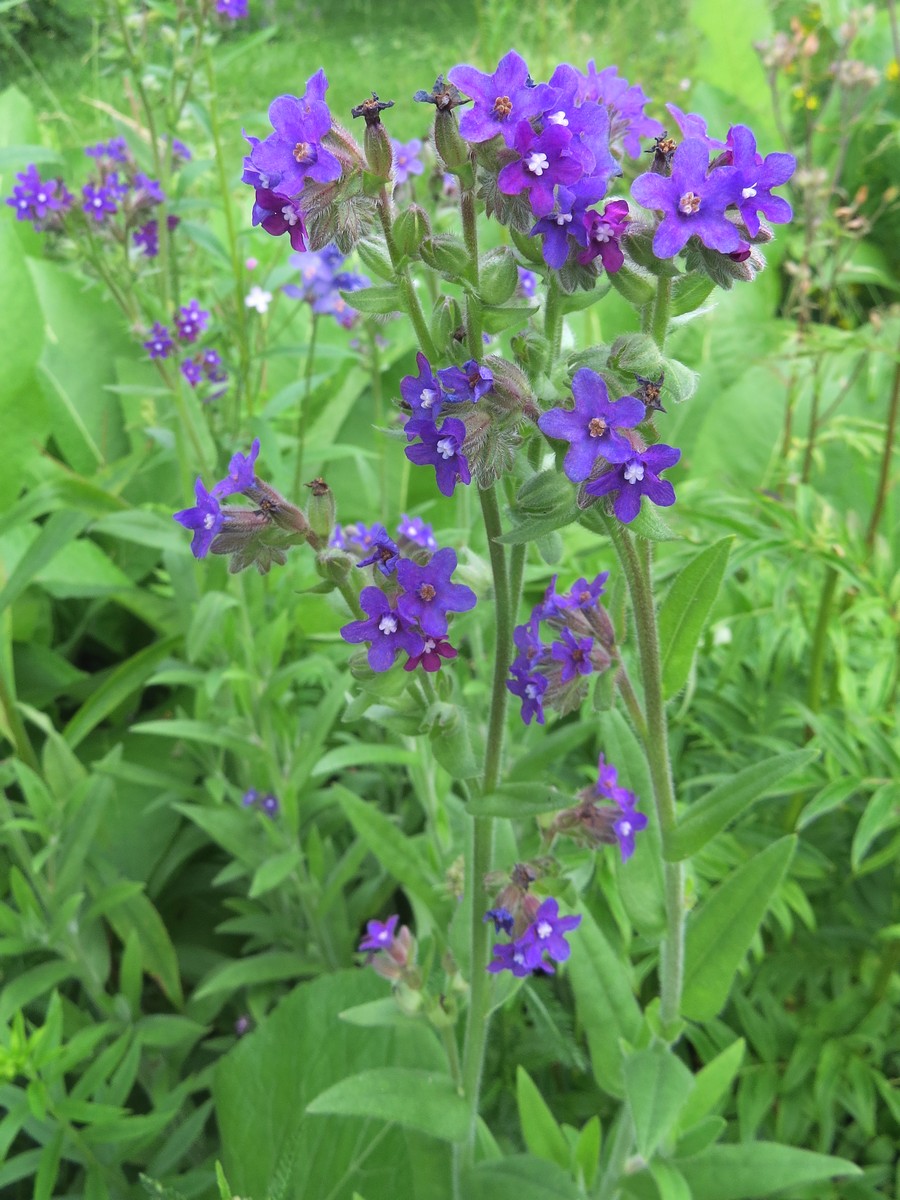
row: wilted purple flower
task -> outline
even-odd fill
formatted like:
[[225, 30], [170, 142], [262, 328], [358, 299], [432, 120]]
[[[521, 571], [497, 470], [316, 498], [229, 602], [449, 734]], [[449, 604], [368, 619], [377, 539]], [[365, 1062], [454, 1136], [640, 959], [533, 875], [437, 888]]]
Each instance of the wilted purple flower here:
[[252, 226], [260, 226], [272, 236], [280, 236], [288, 232], [292, 249], [299, 252], [305, 251], [307, 233], [302, 209], [298, 201], [269, 189], [257, 188], [251, 216]]
[[406, 514], [402, 514], [402, 519], [397, 528], [398, 535], [429, 551], [437, 550], [437, 543], [431, 525], [427, 524], [419, 517], [411, 517]]
[[104, 184], [109, 191], [112, 197], [116, 202], [120, 202], [128, 196], [130, 188], [127, 178], [120, 180], [118, 172], [112, 172], [105, 177]]
[[436, 418], [440, 412], [444, 397], [441, 384], [436, 377], [426, 356], [420, 350], [415, 357], [419, 371], [417, 376], [406, 376], [401, 380], [400, 389], [403, 398], [412, 410], [414, 418], [427, 417]]
[[580, 368], [573, 377], [572, 387], [575, 404], [572, 410], [557, 408], [542, 414], [538, 421], [539, 428], [548, 436], [570, 442], [570, 448], [565, 457], [564, 470], [570, 481], [579, 482], [588, 479], [599, 457], [603, 457], [612, 462], [621, 462], [634, 454], [630, 442], [617, 431], [634, 427], [644, 419], [644, 405], [634, 397], [628, 396], [610, 402], [606, 384], [600, 375], [588, 368]]
[[548, 216], [554, 209], [554, 189], [557, 185], [570, 186], [578, 181], [589, 171], [593, 161], [592, 153], [562, 125], [550, 125], [541, 134], [536, 134], [529, 121], [520, 121], [515, 130], [513, 146], [522, 157], [500, 169], [497, 181], [498, 190], [507, 195], [516, 195], [527, 189], [532, 210], [537, 218]]
[[221, 498], [242, 492], [254, 486], [255, 478], [255, 463], [260, 450], [260, 438], [254, 438], [249, 454], [235, 453], [230, 460], [228, 473], [225, 478], [216, 483], [211, 493]]
[[174, 343], [167, 328], [157, 321], [150, 331], [149, 339], [143, 343], [144, 347], [148, 352], [151, 359], [166, 359], [174, 347]]
[[727, 140], [728, 153], [725, 157], [739, 174], [740, 196], [736, 203], [751, 238], [758, 234], [760, 226], [758, 211], [774, 223], [789, 223], [794, 215], [790, 204], [781, 197], [772, 195], [771, 188], [787, 183], [796, 168], [796, 159], [788, 153], [772, 153], [763, 158], [756, 150], [756, 140], [751, 130], [744, 125], [730, 127]]
[[707, 122], [703, 117], [697, 114], [684, 113], [679, 107], [671, 103], [667, 103], [666, 108], [676, 123], [684, 139], [695, 139], [703, 142], [708, 150], [724, 150], [727, 144], [720, 140], [710, 137], [707, 132]]
[[468, 65], [457, 65], [448, 72], [448, 79], [475, 102], [473, 108], [464, 113], [460, 122], [460, 134], [469, 142], [485, 142], [500, 133], [511, 146], [515, 129], [519, 122], [538, 117], [551, 106], [555, 98], [554, 90], [546, 84], [532, 85], [526, 61], [517, 53], [511, 50], [502, 58], [494, 74], [485, 74]]
[[549, 679], [538, 671], [526, 672], [522, 671], [514, 674], [512, 679], [508, 680], [506, 684], [507, 689], [521, 700], [521, 717], [525, 724], [529, 725], [533, 717], [543, 726], [545, 720], [543, 706], [543, 696], [549, 685]]
[[405, 184], [411, 175], [422, 175], [424, 171], [424, 166], [419, 157], [423, 144], [420, 139], [413, 139], [406, 143], [402, 143], [395, 139], [391, 139], [393, 154], [394, 180], [397, 185]]
[[446, 639], [425, 636], [424, 647], [420, 654], [410, 657], [404, 665], [404, 670], [411, 671], [421, 665], [426, 672], [432, 673], [440, 669], [443, 659], [456, 657], [458, 652]]
[[118, 211], [111, 187], [96, 186], [89, 183], [82, 187], [83, 202], [82, 209], [87, 215], [91, 216], [98, 222], [103, 222], [108, 215], [114, 214]]
[[341, 163], [321, 142], [331, 128], [332, 118], [324, 97], [328, 85], [324, 71], [320, 70], [307, 81], [306, 92], [302, 98], [289, 95], [278, 96], [270, 106], [268, 115], [274, 131], [267, 138], [252, 145], [248, 164], [257, 174], [257, 186], [274, 190], [293, 198], [302, 190], [306, 177], [323, 184], [341, 176]]
[[641, 174], [632, 185], [632, 195], [645, 208], [663, 211], [663, 219], [654, 236], [653, 253], [659, 258], [669, 258], [679, 253], [691, 236], [696, 236], [709, 248], [727, 254], [740, 248], [741, 238], [736, 226], [725, 216], [726, 208], [741, 198], [740, 175], [734, 167], [722, 166], [708, 173], [709, 157], [705, 143], [697, 139], [687, 139], [679, 145], [672, 160], [672, 173], [668, 177], [652, 172]]
[[374, 920], [367, 922], [367, 931], [358, 948], [360, 952], [368, 951], [373, 952], [389, 949], [394, 939], [394, 932], [399, 919], [399, 915], [393, 915], [384, 923]]
[[225, 517], [215, 496], [207, 492], [199, 476], [195, 483], [195, 491], [196, 505], [189, 509], [182, 510], [174, 514], [174, 519], [186, 528], [194, 531], [191, 546], [192, 553], [198, 560], [207, 554], [214, 539], [224, 524]]
[[197, 299], [192, 299], [187, 306], [181, 306], [180, 314], [175, 317], [178, 338], [183, 341], [193, 343], [206, 328], [209, 320], [209, 312], [200, 309]]
[[468, 586], [451, 583], [451, 576], [457, 565], [456, 551], [447, 547], [436, 552], [426, 565], [422, 566], [410, 560], [401, 560], [397, 568], [397, 578], [404, 591], [397, 603], [400, 613], [409, 621], [416, 621], [425, 635], [434, 638], [443, 637], [447, 632], [449, 612], [466, 612], [476, 605], [476, 595]]
[[590, 675], [593, 669], [590, 656], [593, 646], [593, 639], [589, 637], [577, 639], [567, 627], [560, 631], [561, 640], [553, 643], [550, 650], [551, 657], [562, 664], [560, 682], [564, 684], [573, 680], [578, 675]]
[[378, 587], [370, 586], [362, 590], [359, 603], [369, 619], [352, 622], [342, 627], [340, 636], [349, 643], [371, 642], [368, 652], [368, 662], [373, 671], [380, 672], [389, 670], [401, 649], [411, 656], [421, 653], [423, 646], [423, 638], [397, 609], [393, 608], [387, 596]]
[[512, 933], [515, 921], [511, 912], [506, 907], [498, 907], [488, 910], [484, 915], [482, 923], [493, 922], [497, 934], [504, 932], [508, 934]]
[[374, 565], [383, 575], [388, 576], [394, 573], [400, 560], [400, 555], [397, 545], [389, 535], [383, 525], [375, 523], [369, 531], [371, 551], [368, 556], [356, 564], [359, 568]]
[[216, 12], [230, 20], [235, 21], [248, 17], [248, 0], [216, 0]]
[[493, 373], [489, 368], [472, 359], [466, 362], [462, 368], [455, 366], [439, 370], [437, 374], [447, 400], [453, 402], [476, 402], [493, 388]]
[[563, 917], [559, 916], [558, 903], [555, 898], [549, 897], [541, 903], [531, 924], [519, 941], [533, 967], [542, 965], [544, 954], [556, 962], [563, 962], [570, 956], [571, 950], [565, 938], [565, 934], [577, 928], [582, 919], [580, 915]]
[[407, 421], [405, 428], [408, 437], [419, 437], [421, 442], [405, 447], [405, 454], [410, 461], [418, 465], [432, 465], [435, 469], [438, 489], [446, 496], [451, 497], [458, 481], [466, 485], [472, 481], [468, 461], [462, 450], [466, 435], [465, 424], [457, 418], [447, 418], [439, 428], [433, 423], [420, 418]]
[[626, 230], [628, 219], [628, 203], [620, 200], [608, 203], [600, 214], [595, 209], [585, 213], [582, 218], [587, 238], [587, 247], [578, 257], [579, 264], [586, 265], [599, 256], [606, 271], [610, 273], [616, 273], [624, 263], [624, 256], [619, 244], [619, 240]]
[[585, 485], [590, 495], [601, 496], [616, 490], [617, 494], [613, 505], [616, 517], [625, 524], [634, 519], [640, 510], [641, 496], [646, 495], [654, 505], [666, 507], [675, 503], [675, 494], [671, 482], [659, 478], [660, 472], [675, 465], [681, 456], [680, 450], [658, 442], [639, 453], [635, 452], [626, 461], [622, 461], [597, 479]]
[[202, 368], [207, 380], [213, 383], [219, 383], [227, 380], [227, 373], [222, 363], [221, 357], [215, 349], [208, 349], [202, 352], [201, 360]]
[[[133, 243], [140, 249], [146, 257], [156, 257], [159, 252], [159, 229], [158, 222], [155, 218], [148, 221], [133, 232]], [[167, 228], [171, 231], [175, 229], [180, 222], [180, 218], [174, 215], [168, 215], [166, 219]]]

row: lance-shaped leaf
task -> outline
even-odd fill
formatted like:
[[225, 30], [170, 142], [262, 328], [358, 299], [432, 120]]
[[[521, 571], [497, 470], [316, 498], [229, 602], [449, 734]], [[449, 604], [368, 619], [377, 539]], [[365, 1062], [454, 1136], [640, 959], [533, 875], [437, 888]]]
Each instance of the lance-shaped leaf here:
[[676, 694], [685, 684], [701, 633], [720, 587], [733, 539], [730, 535], [704, 550], [682, 569], [672, 584], [659, 612], [659, 632], [662, 655], [663, 692], [667, 699]]

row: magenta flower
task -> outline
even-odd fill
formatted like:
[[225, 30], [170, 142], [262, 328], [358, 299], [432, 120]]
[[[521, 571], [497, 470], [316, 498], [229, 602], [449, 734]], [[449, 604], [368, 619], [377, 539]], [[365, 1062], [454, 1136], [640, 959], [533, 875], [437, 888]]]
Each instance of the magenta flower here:
[[550, 125], [541, 134], [536, 134], [529, 121], [520, 121], [515, 130], [513, 146], [522, 157], [500, 169], [497, 181], [498, 190], [507, 195], [516, 195], [527, 189], [532, 210], [537, 218], [548, 216], [555, 208], [554, 188], [558, 185], [570, 186], [582, 178], [590, 169], [593, 163], [593, 154], [563, 125]]
[[741, 247], [741, 237], [736, 227], [725, 215], [726, 207], [739, 201], [741, 194], [741, 175], [734, 167], [722, 166], [708, 172], [709, 156], [705, 143], [698, 139], [687, 139], [679, 145], [673, 156], [671, 177], [650, 172], [640, 175], [632, 185], [632, 195], [645, 208], [663, 212], [663, 219], [654, 236], [653, 253], [660, 259], [670, 258], [679, 253], [692, 236], [697, 236], [706, 247], [728, 254]]
[[391, 603], [386, 595], [377, 587], [371, 586], [363, 589], [360, 596], [360, 605], [369, 618], [349, 623], [340, 629], [341, 637], [349, 643], [369, 642], [368, 661], [373, 671], [380, 672], [388, 670], [401, 650], [412, 656], [420, 653], [423, 647], [423, 638]]
[[408, 659], [404, 666], [404, 670], [411, 671], [420, 665], [427, 672], [432, 673], [440, 669], [443, 658], [456, 658], [458, 651], [442, 638], [425, 637], [424, 648], [421, 653]]
[[565, 457], [564, 470], [570, 481], [581, 482], [588, 479], [598, 459], [602, 456], [611, 462], [621, 462], [633, 455], [631, 443], [617, 431], [633, 428], [644, 419], [645, 407], [637, 398], [629, 396], [610, 402], [606, 384], [600, 375], [588, 368], [580, 368], [573, 377], [572, 386], [575, 405], [573, 410], [551, 409], [538, 419], [539, 428], [548, 436], [570, 442], [570, 448]]
[[579, 264], [586, 265], [598, 257], [608, 273], [616, 273], [624, 263], [624, 256], [618, 241], [626, 230], [628, 219], [628, 203], [621, 200], [608, 203], [604, 208], [602, 213], [592, 210], [584, 214], [582, 219], [587, 239], [587, 248], [578, 257]]
[[260, 226], [272, 236], [280, 236], [288, 232], [291, 248], [299, 253], [305, 251], [307, 234], [303, 212], [299, 203], [282, 194], [267, 189], [257, 188], [251, 218], [252, 226]]
[[537, 118], [551, 106], [556, 97], [554, 89], [545, 83], [532, 87], [527, 63], [517, 52], [511, 50], [502, 58], [494, 74], [485, 74], [468, 65], [456, 65], [447, 74], [448, 80], [474, 101], [474, 107], [463, 114], [460, 123], [460, 134], [469, 142], [484, 142], [500, 134], [511, 146], [514, 132], [519, 122]]
[[617, 493], [613, 505], [616, 517], [624, 523], [632, 522], [640, 510], [642, 496], [646, 495], [654, 505], [665, 507], [675, 503], [675, 492], [670, 482], [659, 478], [662, 471], [675, 465], [682, 454], [679, 449], [659, 443], [629, 457], [595, 480], [586, 485], [586, 490], [590, 495], [601, 496], [613, 492]]
[[410, 560], [401, 560], [397, 568], [397, 578], [404, 591], [397, 603], [398, 610], [406, 620], [417, 623], [424, 634], [432, 638], [441, 638], [447, 633], [449, 612], [463, 612], [471, 610], [476, 604], [476, 595], [468, 586], [451, 583], [451, 576], [457, 565], [456, 551], [448, 547], [435, 553], [426, 566], [421, 566]]

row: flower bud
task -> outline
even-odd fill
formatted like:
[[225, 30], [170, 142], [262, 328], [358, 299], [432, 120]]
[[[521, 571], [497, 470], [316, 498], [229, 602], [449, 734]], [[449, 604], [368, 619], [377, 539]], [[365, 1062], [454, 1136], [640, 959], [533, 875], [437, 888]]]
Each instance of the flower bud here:
[[511, 298], [518, 283], [518, 274], [515, 260], [511, 248], [504, 246], [490, 250], [482, 256], [479, 268], [479, 292], [484, 303], [492, 305], [501, 305]]
[[460, 240], [449, 235], [439, 235], [424, 239], [419, 249], [420, 256], [427, 266], [440, 272], [453, 281], [466, 273], [469, 263], [468, 253], [465, 246]]
[[445, 352], [450, 345], [455, 331], [461, 323], [462, 317], [460, 307], [455, 298], [444, 296], [436, 303], [431, 320], [431, 330], [432, 338], [439, 353]]
[[346, 581], [353, 567], [354, 561], [345, 551], [334, 548], [329, 548], [320, 552], [316, 557], [316, 571], [323, 578], [335, 584], [340, 584]]
[[363, 115], [365, 122], [364, 146], [367, 163], [370, 171], [380, 180], [386, 182], [390, 179], [393, 165], [393, 151], [388, 133], [381, 121], [381, 111], [393, 106], [394, 101], [380, 101], [377, 94], [373, 92], [371, 97], [352, 109], [351, 114], [355, 118]]
[[443, 110], [437, 108], [434, 129], [434, 143], [441, 160], [448, 169], [455, 172], [459, 168], [468, 164], [469, 150], [467, 143], [460, 137], [457, 121], [451, 110]]
[[318, 477], [306, 485], [311, 491], [308, 513], [309, 524], [314, 533], [326, 544], [331, 536], [335, 520], [335, 505], [334, 496], [324, 479]]
[[398, 250], [403, 254], [410, 258], [418, 257], [420, 247], [423, 241], [431, 236], [430, 222], [427, 213], [418, 205], [412, 204], [404, 212], [400, 213], [394, 224], [393, 231]]

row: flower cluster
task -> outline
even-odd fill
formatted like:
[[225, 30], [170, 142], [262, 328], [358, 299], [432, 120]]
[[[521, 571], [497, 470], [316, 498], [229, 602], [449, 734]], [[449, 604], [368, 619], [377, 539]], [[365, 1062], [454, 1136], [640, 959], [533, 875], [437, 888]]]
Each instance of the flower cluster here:
[[6, 199], [6, 203], [15, 209], [17, 220], [30, 220], [38, 231], [45, 229], [71, 208], [75, 198], [67, 189], [61, 178], [43, 180], [35, 164], [30, 164], [25, 171], [16, 175], [18, 183], [14, 186], [12, 195]]
[[359, 953], [366, 953], [366, 965], [370, 965], [378, 974], [394, 983], [399, 981], [415, 967], [416, 953], [416, 943], [408, 927], [404, 925], [396, 932], [399, 915], [391, 915], [385, 923], [374, 920], [367, 921], [366, 932], [358, 947]]
[[[329, 543], [332, 547], [349, 551], [361, 559], [370, 555], [378, 539], [387, 537], [384, 527], [376, 524], [370, 528], [361, 522], [342, 526], [336, 523]], [[438, 549], [432, 527], [420, 518], [402, 514], [402, 519], [396, 530], [399, 540], [400, 551], [417, 560], [422, 560], [422, 550], [428, 555]]]
[[672, 105], [667, 106], [685, 137], [666, 164], [665, 173], [653, 171], [640, 175], [632, 185], [632, 195], [644, 208], [663, 213], [653, 239], [653, 253], [660, 259], [675, 257], [694, 236], [707, 248], [742, 260], [750, 255], [750, 240], [760, 235], [760, 213], [775, 224], [792, 220], [792, 208], [782, 197], [773, 195], [772, 189], [790, 180], [797, 162], [789, 153], [772, 153], [763, 158], [757, 151], [753, 132], [744, 125], [731, 126], [724, 142], [708, 136], [705, 121], [695, 114], [685, 114]]
[[278, 814], [281, 808], [277, 797], [272, 793], [261, 794], [257, 789], [251, 788], [246, 791], [242, 798], [242, 805], [246, 808], [254, 808], [260, 811], [273, 820]]
[[599, 374], [585, 367], [575, 373], [572, 383], [574, 409], [553, 408], [538, 418], [538, 426], [547, 436], [570, 443], [564, 461], [564, 471], [571, 481], [585, 484], [586, 495], [597, 497], [614, 493], [613, 507], [617, 518], [626, 523], [632, 521], [640, 512], [642, 495], [658, 506], [671, 506], [676, 499], [672, 484], [660, 478], [661, 472], [676, 464], [680, 457], [679, 449], [661, 444], [647, 446], [635, 428], [646, 418], [645, 404], [635, 396], [626, 396], [611, 402], [605, 381]]
[[623, 863], [631, 857], [635, 848], [635, 835], [647, 827], [648, 817], [636, 809], [638, 800], [633, 792], [619, 785], [617, 768], [606, 760], [601, 752], [598, 763], [598, 776], [596, 785], [579, 793], [579, 804], [556, 815], [548, 830], [551, 836], [558, 833], [564, 834], [587, 845], [607, 844], [612, 845], [618, 843]]
[[[600, 601], [609, 573], [603, 571], [591, 583], [585, 578], [578, 579], [567, 594], [556, 593], [556, 575], [552, 580], [542, 601], [533, 609], [527, 622], [514, 628], [514, 641], [518, 653], [510, 668], [511, 678], [506, 685], [509, 691], [520, 699], [522, 720], [529, 725], [534, 717], [539, 725], [545, 722], [544, 704], [562, 713], [570, 712], [582, 702], [586, 691], [586, 678], [595, 672], [602, 672], [610, 666], [615, 646], [615, 633], [609, 617]], [[541, 640], [541, 629], [544, 624], [554, 633], [554, 640], [548, 645]]]
[[330, 245], [319, 251], [310, 251], [292, 254], [290, 258], [291, 265], [300, 271], [301, 281], [300, 285], [288, 284], [282, 288], [285, 295], [309, 304], [316, 315], [331, 315], [344, 328], [352, 328], [359, 315], [347, 302], [341, 293], [359, 290], [370, 285], [369, 277], [345, 269], [345, 259], [336, 246]]
[[324, 71], [320, 70], [309, 79], [303, 96], [281, 95], [270, 104], [269, 115], [272, 131], [264, 140], [245, 134], [251, 150], [244, 160], [243, 181], [255, 189], [252, 222], [276, 237], [288, 232], [293, 249], [299, 251], [306, 249], [305, 214], [301, 198], [306, 183], [326, 184], [341, 178], [342, 167], [339, 159], [326, 144], [332, 129], [332, 119], [325, 97], [328, 85]]
[[[468, 586], [453, 583], [451, 577], [457, 566], [456, 551], [446, 547], [429, 556], [423, 546], [424, 534], [408, 540], [417, 548], [417, 559], [402, 557], [397, 545], [382, 526], [377, 524], [361, 533], [359, 527], [349, 536], [368, 553], [356, 565], [361, 568], [371, 566], [380, 586], [366, 586], [358, 599], [367, 619], [351, 622], [341, 628], [341, 636], [347, 643], [368, 643], [367, 659], [372, 671], [381, 672], [390, 669], [401, 650], [407, 654], [405, 670], [414, 670], [418, 665], [428, 672], [438, 671], [444, 658], [454, 658], [458, 651], [447, 642], [449, 614], [469, 611], [475, 606], [476, 596]], [[341, 535], [345, 545], [348, 536], [345, 530]]]
[[507, 934], [512, 940], [493, 945], [493, 957], [486, 969], [493, 974], [508, 969], [515, 977], [524, 977], [537, 970], [549, 974], [556, 973], [551, 962], [564, 962], [572, 952], [564, 936], [580, 925], [581, 916], [560, 916], [557, 899], [549, 897], [541, 902], [529, 889], [537, 876], [535, 870], [524, 864], [517, 864], [511, 873], [510, 880], [500, 893], [494, 907], [486, 912], [483, 919], [494, 924], [495, 932]]
[[[202, 309], [195, 298], [174, 314], [174, 338], [168, 327], [156, 322], [151, 329], [148, 338], [143, 344], [151, 359], [166, 359], [176, 351], [176, 342], [191, 346], [208, 327], [210, 313]], [[188, 352], [179, 365], [180, 372], [191, 387], [195, 388], [204, 380], [213, 385], [224, 385], [228, 379], [220, 354], [214, 349], [208, 348], [203, 350]], [[226, 388], [219, 386], [205, 398], [210, 401], [220, 398]]]
[[[229, 572], [235, 573], [253, 564], [261, 574], [266, 574], [274, 563], [285, 564], [287, 549], [301, 542], [318, 543], [304, 514], [255, 474], [255, 465], [260, 449], [259, 439], [255, 439], [248, 455], [238, 453], [232, 456], [227, 474], [208, 492], [199, 476], [195, 483], [195, 506], [174, 513], [174, 519], [193, 533], [191, 549], [196, 558], [203, 558], [209, 553], [230, 556]], [[222, 509], [220, 500], [241, 493], [255, 505], [251, 510], [243, 507]]]

